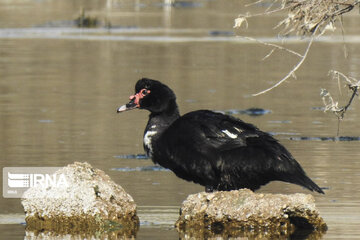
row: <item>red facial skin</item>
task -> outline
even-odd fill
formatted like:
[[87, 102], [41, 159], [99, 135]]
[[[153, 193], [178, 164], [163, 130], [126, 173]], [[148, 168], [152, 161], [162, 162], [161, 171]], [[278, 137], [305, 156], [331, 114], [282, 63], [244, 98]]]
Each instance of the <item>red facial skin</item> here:
[[144, 88], [145, 89], [142, 89], [137, 93], [134, 95], [132, 95], [128, 98], [131, 100], [133, 100], [135, 98], [134, 102], [138, 108], [139, 107], [140, 107], [139, 101], [145, 96], [150, 93], [150, 90], [148, 90]]

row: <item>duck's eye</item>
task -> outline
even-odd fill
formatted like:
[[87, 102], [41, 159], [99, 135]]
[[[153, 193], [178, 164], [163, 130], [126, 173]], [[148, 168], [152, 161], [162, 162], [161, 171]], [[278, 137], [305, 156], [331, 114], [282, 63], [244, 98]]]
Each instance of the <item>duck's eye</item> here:
[[150, 90], [144, 89], [143, 89], [141, 93], [142, 93], [143, 96], [145, 96], [150, 93]]

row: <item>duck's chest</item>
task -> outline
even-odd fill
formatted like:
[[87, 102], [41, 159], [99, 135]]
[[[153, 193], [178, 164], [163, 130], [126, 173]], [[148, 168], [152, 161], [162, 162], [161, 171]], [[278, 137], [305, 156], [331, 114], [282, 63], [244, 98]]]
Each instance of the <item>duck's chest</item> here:
[[152, 125], [146, 130], [144, 134], [143, 141], [144, 148], [147, 154], [147, 155], [151, 157], [153, 152], [153, 148], [155, 140], [158, 134], [158, 131], [156, 125]]

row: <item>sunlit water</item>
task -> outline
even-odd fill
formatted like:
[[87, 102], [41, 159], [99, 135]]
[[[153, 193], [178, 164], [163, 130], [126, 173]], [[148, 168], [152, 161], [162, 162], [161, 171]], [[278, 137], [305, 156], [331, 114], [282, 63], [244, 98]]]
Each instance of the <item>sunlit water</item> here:
[[[67, 1], [0, 1], [0, 167], [21, 166], [64, 166], [75, 161], [86, 161], [105, 172], [132, 195], [138, 205], [141, 224], [137, 239], [178, 239], [179, 235], [173, 227], [181, 203], [190, 194], [203, 191], [202, 187], [179, 179], [169, 171], [156, 167], [143, 155], [142, 136], [148, 113], [140, 110], [116, 115], [116, 108], [127, 101], [137, 79], [147, 77], [158, 79], [166, 83], [176, 92], [181, 113], [199, 109], [209, 109], [226, 112], [247, 121], [272, 134], [291, 151], [312, 179], [325, 189], [326, 195], [314, 194], [317, 205], [329, 228], [323, 239], [360, 238], [360, 164], [358, 107], [357, 98], [341, 123], [337, 137], [338, 120], [332, 115], [323, 113], [323, 104], [319, 95], [321, 88], [327, 88], [344, 104], [348, 94], [345, 89], [339, 97], [338, 83], [326, 74], [331, 68], [359, 78], [358, 68], [360, 57], [357, 23], [360, 17], [356, 14], [344, 20], [350, 36], [345, 38], [349, 57], [345, 60], [340, 37], [325, 36], [315, 43], [309, 57], [297, 73], [297, 79], [292, 79], [270, 93], [256, 97], [249, 96], [270, 86], [283, 77], [296, 62], [295, 57], [276, 52], [269, 59], [261, 60], [272, 49], [234, 36], [233, 20], [239, 13], [247, 11], [239, 1], [202, 1], [189, 5], [171, 7], [160, 1]], [[0, 239], [23, 239], [25, 235], [24, 215], [20, 200], [0, 198]], [[252, 21], [246, 33], [271, 42], [280, 42], [269, 30], [282, 16], [256, 18]], [[71, 20], [76, 18], [81, 6], [88, 9], [88, 13], [111, 22], [112, 28], [78, 29], [71, 25]], [[270, 183], [259, 192], [283, 193], [309, 192], [297, 186], [283, 183]], [[306, 46], [300, 39], [293, 39], [288, 46], [303, 52]], [[261, 108], [261, 114], [249, 114], [248, 109]], [[253, 6], [258, 12], [264, 8]]]

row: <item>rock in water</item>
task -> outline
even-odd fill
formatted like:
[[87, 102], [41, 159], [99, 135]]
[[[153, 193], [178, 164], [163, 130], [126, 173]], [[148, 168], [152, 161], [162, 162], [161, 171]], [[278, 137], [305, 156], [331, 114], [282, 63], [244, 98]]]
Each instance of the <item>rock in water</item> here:
[[180, 212], [180, 216], [175, 225], [179, 231], [193, 237], [205, 237], [200, 234], [210, 236], [208, 232], [204, 234], [204, 231], [210, 231], [210, 233], [219, 233], [234, 237], [234, 230], [241, 230], [244, 236], [244, 232], [249, 231], [256, 235], [256, 232], [271, 233], [269, 236], [275, 237], [286, 234], [290, 234], [299, 229], [306, 229], [306, 231], [316, 231], [322, 233], [326, 231], [327, 227], [325, 222], [319, 215], [319, 213], [315, 206], [315, 201], [312, 195], [306, 194], [293, 194], [289, 195], [277, 194], [267, 194], [255, 193], [247, 189], [242, 189], [227, 192], [223, 191], [208, 193], [203, 192], [191, 195], [183, 202]]
[[126, 236], [134, 236], [139, 226], [139, 219], [136, 213], [136, 205], [132, 197], [125, 192], [123, 188], [112, 181], [109, 176], [99, 169], [94, 169], [90, 164], [86, 163], [75, 162], [55, 172], [57, 176], [64, 175], [66, 179], [66, 184], [59, 185], [56, 187], [46, 187], [38, 186], [30, 188], [23, 194], [22, 203], [26, 214], [25, 218], [28, 230], [41, 230], [75, 234], [78, 233], [93, 233], [101, 231], [108, 231], [119, 230]]

